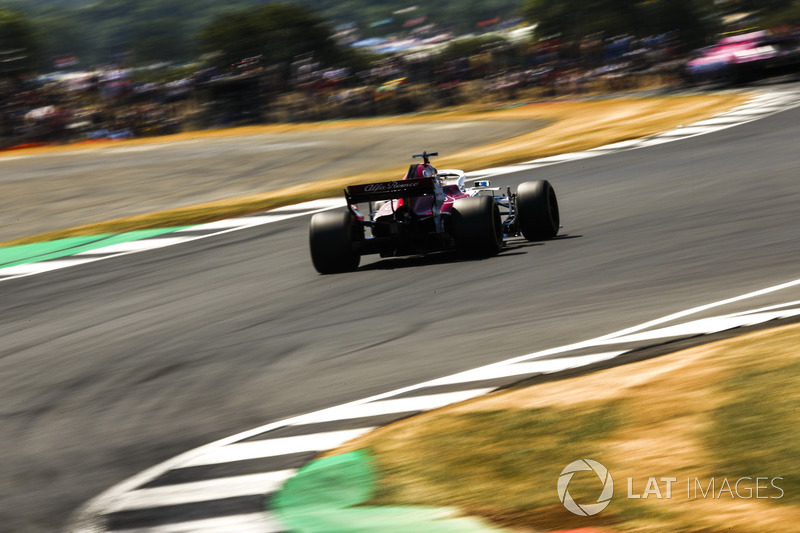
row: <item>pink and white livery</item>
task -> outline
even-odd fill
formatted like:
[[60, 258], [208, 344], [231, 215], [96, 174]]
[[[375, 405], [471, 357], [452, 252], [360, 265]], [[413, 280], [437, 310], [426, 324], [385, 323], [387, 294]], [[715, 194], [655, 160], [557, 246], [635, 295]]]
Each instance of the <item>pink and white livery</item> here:
[[[393, 181], [348, 186], [345, 191], [347, 210], [320, 212], [312, 217], [309, 234], [310, 248], [313, 265], [320, 274], [329, 274], [357, 270], [362, 255], [379, 254], [382, 258], [453, 250], [465, 257], [488, 257], [498, 254], [504, 244], [504, 239], [521, 235], [532, 241], [550, 240], [556, 236], [560, 227], [559, 209], [554, 189], [548, 181], [540, 180], [522, 183], [514, 194], [508, 189], [506, 195], [495, 195], [499, 188], [490, 188], [488, 182], [476, 182], [474, 187], [465, 187], [465, 172], [458, 170], [437, 171], [428, 159], [439, 154], [424, 152], [413, 156], [424, 161], [420, 164], [412, 164], [404, 178]], [[368, 205], [368, 214], [364, 215], [359, 209], [360, 205]]]

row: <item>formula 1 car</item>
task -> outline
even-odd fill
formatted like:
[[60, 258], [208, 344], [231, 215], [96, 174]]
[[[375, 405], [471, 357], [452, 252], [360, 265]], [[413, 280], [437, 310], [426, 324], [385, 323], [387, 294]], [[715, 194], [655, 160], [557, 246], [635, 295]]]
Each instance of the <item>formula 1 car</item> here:
[[[312, 216], [309, 233], [310, 250], [314, 267], [321, 275], [357, 270], [362, 255], [379, 254], [382, 258], [454, 250], [464, 257], [481, 258], [496, 255], [501, 249], [506, 238], [521, 235], [531, 241], [549, 240], [556, 236], [560, 227], [560, 216], [555, 192], [549, 181], [541, 180], [522, 183], [514, 194], [508, 188], [505, 195], [494, 194], [500, 189], [491, 187], [488, 181], [477, 181], [473, 187], [465, 186], [465, 172], [458, 170], [437, 171], [428, 159], [439, 154], [425, 152], [412, 156], [423, 160], [422, 164], [412, 164], [402, 180], [348, 186], [344, 191], [347, 209], [318, 213]], [[360, 205], [368, 205], [367, 216], [358, 210]]]
[[698, 50], [695, 56], [685, 64], [684, 73], [689, 82], [700, 84], [705, 83], [719, 83], [738, 84], [777, 75], [790, 74], [800, 72], [800, 35], [771, 35], [764, 30], [723, 37], [714, 45]]

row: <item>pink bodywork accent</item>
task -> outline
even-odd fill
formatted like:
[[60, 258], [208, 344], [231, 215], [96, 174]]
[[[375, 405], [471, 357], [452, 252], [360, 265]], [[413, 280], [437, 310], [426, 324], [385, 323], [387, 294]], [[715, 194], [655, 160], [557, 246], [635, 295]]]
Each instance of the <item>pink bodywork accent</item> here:
[[[414, 197], [408, 199], [408, 204], [411, 209], [416, 215], [421, 216], [432, 215], [434, 196], [429, 195], [427, 196]], [[452, 209], [453, 203], [456, 199], [468, 197], [469, 195], [461, 191], [457, 185], [444, 185], [442, 189], [446, 197], [441, 209], [441, 213], [447, 213]], [[391, 215], [395, 211], [404, 204], [404, 199], [387, 201], [378, 211], [376, 216], [379, 217]]]
[[720, 63], [731, 64], [738, 64], [766, 59], [774, 55], [774, 48], [767, 46], [760, 46], [760, 41], [766, 34], [762, 32], [753, 32], [745, 34], [723, 38], [716, 44], [704, 50], [703, 55], [688, 62], [688, 66], [699, 67]]

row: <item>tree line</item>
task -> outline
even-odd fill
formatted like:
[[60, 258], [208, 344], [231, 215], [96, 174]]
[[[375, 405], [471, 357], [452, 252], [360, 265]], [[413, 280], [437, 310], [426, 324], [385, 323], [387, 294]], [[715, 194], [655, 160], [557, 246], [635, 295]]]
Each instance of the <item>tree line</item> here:
[[726, 19], [734, 18], [742, 22], [744, 28], [748, 25], [766, 28], [782, 25], [797, 26], [800, 22], [800, 0], [567, 0], [527, 0], [524, 9], [526, 17], [539, 23], [538, 31], [542, 35], [558, 35], [564, 39], [573, 40], [592, 35], [610, 36], [627, 34], [639, 37], [674, 32], [680, 42], [689, 46], [698, 47], [708, 43], [717, 33], [726, 29]]
[[592, 35], [610, 36], [624, 34], [642, 37], [665, 32], [674, 33], [685, 46], [699, 46], [714, 38], [725, 15], [746, 12], [757, 25], [800, 24], [800, 0], [451, 0], [435, 6], [410, 6], [408, 0], [300, 0], [295, 4], [232, 0], [223, 3], [213, 0], [6, 0], [0, 10], [0, 73], [51, 70], [54, 58], [75, 56], [84, 67], [107, 63], [187, 62], [204, 54], [221, 67], [251, 56], [261, 55], [267, 64], [281, 64], [301, 54], [313, 53], [315, 59], [330, 65], [363, 62], [364, 58], [333, 42], [337, 27], [357, 28], [361, 37], [403, 31], [410, 20], [417, 25], [431, 23], [456, 34], [472, 32], [481, 20], [510, 19], [517, 16], [528, 23], [537, 23], [538, 38], [557, 36], [566, 41]]
[[[322, 20], [332, 35], [338, 26], [359, 27], [361, 36], [368, 37], [402, 30], [404, 22], [417, 18], [451, 27], [458, 32], [466, 32], [482, 19], [495, 17], [508, 18], [520, 13], [520, 0], [454, 0], [442, 6], [409, 10], [409, 2], [405, 0], [296, 0], [291, 4], [253, 0], [138, 0], [134, 2], [127, 0], [5, 0], [0, 3], [0, 9], [24, 20], [33, 29], [34, 36], [23, 43], [40, 66], [44, 67], [53, 57], [75, 55], [86, 65], [117, 62], [124, 55], [126, 60], [141, 63], [162, 61], [179, 62], [192, 60], [208, 48], [208, 36], [218, 35], [223, 29], [214, 26], [228, 27], [237, 21], [245, 21], [249, 33], [259, 21], [252, 21], [253, 17], [275, 16], [291, 19], [315, 17]], [[263, 21], [265, 31], [275, 31], [278, 23]]]

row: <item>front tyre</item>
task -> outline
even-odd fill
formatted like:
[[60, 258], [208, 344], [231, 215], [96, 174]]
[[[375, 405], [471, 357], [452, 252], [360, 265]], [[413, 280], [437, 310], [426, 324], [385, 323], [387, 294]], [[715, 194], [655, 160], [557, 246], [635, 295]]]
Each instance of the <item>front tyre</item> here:
[[517, 216], [520, 231], [528, 241], [539, 241], [553, 239], [557, 234], [560, 227], [560, 217], [556, 194], [551, 184], [546, 179], [521, 183], [518, 189], [516, 198]]
[[357, 250], [356, 245], [359, 229], [363, 234], [363, 230], [348, 211], [326, 211], [312, 216], [309, 232], [309, 240], [312, 262], [316, 270], [321, 274], [329, 274], [353, 271], [357, 269], [360, 261], [360, 255]]
[[457, 249], [461, 255], [469, 257], [487, 257], [495, 255], [500, 251], [502, 244], [503, 230], [498, 206], [491, 196], [475, 196], [473, 197], [457, 199], [453, 204], [452, 217], [453, 231]]

